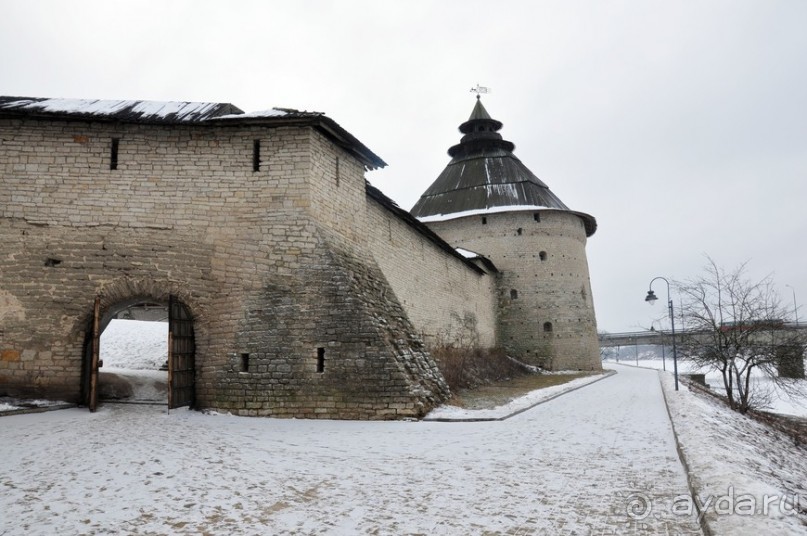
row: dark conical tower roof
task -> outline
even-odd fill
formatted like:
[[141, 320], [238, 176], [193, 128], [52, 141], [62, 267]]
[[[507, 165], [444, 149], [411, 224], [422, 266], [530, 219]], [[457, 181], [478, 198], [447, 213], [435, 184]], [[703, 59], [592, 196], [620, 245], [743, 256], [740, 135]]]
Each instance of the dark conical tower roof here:
[[[458, 144], [451, 147], [448, 152], [452, 159], [443, 171], [412, 208], [411, 214], [424, 221], [455, 216], [512, 210], [549, 209], [570, 210], [558, 197], [513, 154], [514, 144], [503, 139], [499, 132], [503, 123], [491, 118], [478, 97], [469, 119], [460, 125], [459, 129], [463, 136]], [[587, 236], [593, 234], [596, 229], [596, 221], [589, 215], [574, 212], [584, 220]]]

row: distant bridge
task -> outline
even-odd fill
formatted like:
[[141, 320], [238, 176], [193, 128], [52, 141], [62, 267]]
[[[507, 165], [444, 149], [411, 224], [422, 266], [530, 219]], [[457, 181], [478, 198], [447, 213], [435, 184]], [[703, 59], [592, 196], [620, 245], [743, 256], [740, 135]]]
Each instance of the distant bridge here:
[[[660, 331], [652, 330], [644, 330], [644, 331], [613, 333], [599, 333], [598, 336], [600, 347], [610, 347], [640, 345], [672, 345], [671, 334], [669, 330]], [[807, 336], [807, 326], [803, 323], [784, 323], [774, 331], [785, 330], [799, 330]], [[707, 332], [700, 330], [676, 330], [676, 336], [705, 334]]]

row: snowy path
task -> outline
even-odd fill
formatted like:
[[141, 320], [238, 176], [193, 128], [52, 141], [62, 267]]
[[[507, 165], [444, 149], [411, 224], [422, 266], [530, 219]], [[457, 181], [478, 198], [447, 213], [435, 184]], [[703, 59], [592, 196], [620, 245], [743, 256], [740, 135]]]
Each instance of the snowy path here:
[[506, 421], [474, 423], [310, 421], [241, 418], [177, 410], [168, 415], [157, 407], [107, 405], [94, 415], [78, 409], [0, 419], [0, 534], [405, 534], [699, 534], [695, 519], [655, 513], [638, 523], [625, 515], [632, 494], [647, 495], [658, 506], [688, 491], [655, 371], [619, 367], [619, 374], [546, 403]]

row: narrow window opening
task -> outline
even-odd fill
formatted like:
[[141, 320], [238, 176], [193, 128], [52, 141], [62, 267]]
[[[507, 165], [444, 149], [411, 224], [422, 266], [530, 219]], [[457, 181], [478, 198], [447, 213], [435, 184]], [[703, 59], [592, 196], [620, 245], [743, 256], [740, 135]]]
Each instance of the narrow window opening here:
[[539, 222], [540, 222], [540, 213], [534, 213], [534, 221]]
[[340, 161], [339, 157], [336, 157], [335, 170], [335, 176], [337, 188], [340, 184]]
[[118, 170], [118, 160], [119, 146], [120, 138], [112, 138], [111, 142], [110, 165], [110, 170]]
[[243, 353], [240, 355], [241, 367], [241, 372], [249, 372], [250, 358], [250, 354], [248, 353]]
[[545, 322], [543, 325], [543, 331], [546, 332], [552, 332], [553, 330], [553, 326], [551, 322]]
[[252, 159], [253, 171], [254, 172], [260, 171], [260, 166], [261, 162], [260, 155], [260, 148], [261, 148], [259, 139], [255, 139], [253, 142], [253, 155]]
[[522, 228], [518, 228], [517, 231], [517, 235], [521, 236], [523, 231], [523, 229]]
[[53, 258], [47, 258], [44, 264], [44, 266], [48, 267], [52, 267], [57, 266], [62, 263], [62, 260]]
[[317, 356], [316, 373], [323, 373], [325, 364], [325, 348], [319, 347], [321, 348], [317, 348]]
[[482, 223], [483, 225], [487, 224], [487, 219], [486, 217], [482, 217]]
[[547, 255], [546, 251], [543, 251], [539, 252], [539, 257], [541, 261], [545, 261], [547, 259]]
[[517, 299], [518, 297], [518, 291], [515, 289], [511, 289], [510, 291], [510, 295], [511, 299]]

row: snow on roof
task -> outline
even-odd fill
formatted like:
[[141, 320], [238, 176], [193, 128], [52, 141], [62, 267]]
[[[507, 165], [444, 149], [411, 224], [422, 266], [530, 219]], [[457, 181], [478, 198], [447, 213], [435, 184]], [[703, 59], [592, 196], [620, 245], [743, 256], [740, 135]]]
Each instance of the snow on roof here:
[[491, 207], [483, 209], [474, 209], [455, 213], [431, 215], [418, 218], [422, 223], [426, 223], [450, 220], [463, 217], [478, 215], [486, 215], [496, 213], [524, 211], [545, 210], [561, 210], [556, 208], [534, 205], [514, 205], [510, 206], [503, 206]]
[[283, 117], [320, 117], [325, 115], [324, 113], [312, 111], [312, 112], [286, 108], [270, 108], [272, 109], [243, 113], [237, 113], [218, 116], [214, 119], [257, 119]]
[[43, 98], [25, 98], [3, 97], [0, 101], [0, 109], [5, 110], [52, 114], [85, 115], [98, 116], [111, 119], [133, 119], [143, 121], [167, 121], [178, 122], [201, 121], [219, 115], [223, 112], [230, 113], [241, 111], [230, 104], [221, 103], [172, 101], [112, 100], [86, 99]]
[[217, 117], [217, 119], [232, 119], [257, 118], [280, 117], [288, 115], [290, 114], [287, 110], [276, 108], [271, 108], [273, 109], [250, 112], [239, 114], [229, 114]]
[[470, 259], [478, 258], [482, 256], [479, 254], [469, 250], [463, 249], [465, 248], [455, 248], [456, 251], [465, 258]]
[[231, 124], [240, 121], [266, 123], [269, 127], [287, 120], [291, 123], [303, 123], [318, 129], [334, 142], [358, 158], [367, 169], [376, 169], [387, 166], [385, 162], [351, 134], [322, 112], [301, 111], [287, 108], [276, 108], [248, 113], [229, 103], [122, 100], [76, 99], [0, 96], [0, 115], [76, 119], [85, 120], [167, 124], [188, 123], [200, 124], [222, 119]]

